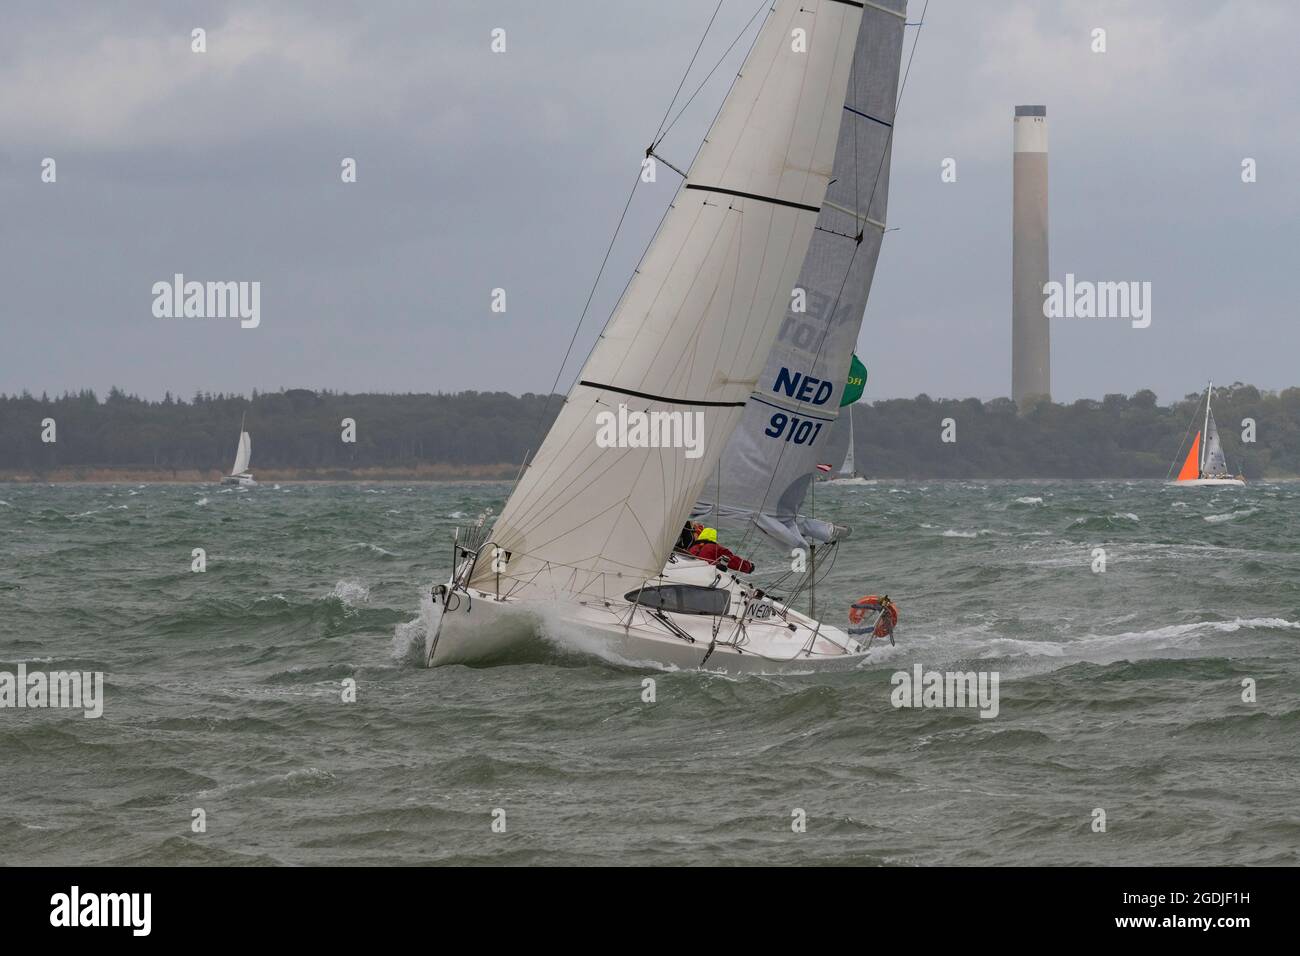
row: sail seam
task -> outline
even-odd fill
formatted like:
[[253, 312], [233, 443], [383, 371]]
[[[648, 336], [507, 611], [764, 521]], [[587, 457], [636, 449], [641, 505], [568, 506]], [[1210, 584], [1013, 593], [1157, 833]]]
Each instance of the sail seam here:
[[605, 390], [640, 398], [672, 404], [707, 407], [744, 407], [745, 402], [730, 402], [699, 400], [682, 399], [658, 395], [585, 380], [581, 380], [578, 384], [596, 389]]
[[685, 189], [708, 191], [780, 205], [816, 213], [820, 213], [820, 208], [816, 206], [778, 198], [721, 187], [700, 185], [687, 183]]
[[855, 115], [865, 118], [888, 128], [892, 129], [893, 124], [844, 104], [844, 109]]
[[832, 2], [837, 2], [856, 7], [860, 9], [870, 8], [896, 17], [905, 20], [907, 15], [900, 12], [870, 1], [860, 2], [860, 0], [832, 0]]
[[802, 417], [818, 421], [829, 422], [833, 422], [837, 419], [833, 417], [823, 417], [806, 413], [798, 407], [793, 407], [785, 406], [760, 398], [756, 395], [751, 395], [751, 400], [779, 409], [779, 410], [796, 414]]

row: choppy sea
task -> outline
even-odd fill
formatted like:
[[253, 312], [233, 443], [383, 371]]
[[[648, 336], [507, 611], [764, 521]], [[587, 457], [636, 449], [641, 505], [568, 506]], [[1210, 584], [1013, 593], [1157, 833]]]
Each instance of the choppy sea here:
[[[450, 530], [504, 504], [507, 484], [282, 484], [235, 491], [212, 485], [0, 485], [0, 670], [103, 672], [103, 717], [88, 719], [78, 710], [0, 707], [0, 862], [7, 864], [525, 864], [1297, 864], [1300, 853], [1300, 484], [1259, 482], [1244, 489], [1182, 489], [1155, 482], [883, 482], [817, 489], [817, 514], [854, 527], [817, 586], [819, 614], [838, 624], [857, 595], [888, 592], [902, 610], [896, 643], [854, 674], [754, 677], [629, 669], [565, 646], [562, 634], [494, 667], [422, 669], [413, 650], [423, 641], [422, 598], [450, 570]], [[998, 673], [998, 716], [967, 708], [895, 708], [894, 673], [923, 670]], [[723, 539], [767, 569], [789, 560], [758, 541]], [[194, 548], [203, 548], [207, 570], [194, 572]], [[654, 678], [655, 702], [643, 701], [645, 677]]]

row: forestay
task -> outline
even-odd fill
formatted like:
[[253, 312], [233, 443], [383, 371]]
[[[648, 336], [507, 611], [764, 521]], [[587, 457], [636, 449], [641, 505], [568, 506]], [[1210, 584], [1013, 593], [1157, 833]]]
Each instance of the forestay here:
[[[710, 477], [766, 362], [827, 194], [863, 7], [840, 0], [778, 0], [766, 18], [745, 63], [664, 221], [541, 447], [521, 478], [490, 535], [500, 554], [496, 563], [485, 556], [477, 565], [471, 583], [490, 589], [499, 571], [504, 594], [564, 591], [616, 599], [660, 572], [685, 519]], [[699, 428], [699, 447], [601, 447], [599, 413], [618, 412], [621, 404], [629, 413], [669, 413], [679, 420], [676, 435]], [[853, 217], [845, 216], [839, 225], [852, 230]]]

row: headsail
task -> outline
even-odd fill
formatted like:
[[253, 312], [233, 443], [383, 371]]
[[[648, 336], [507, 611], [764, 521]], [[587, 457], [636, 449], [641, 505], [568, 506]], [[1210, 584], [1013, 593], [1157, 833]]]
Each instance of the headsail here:
[[849, 434], [847, 450], [844, 461], [839, 472], [840, 476], [845, 477], [852, 477], [855, 472], [853, 427], [852, 404], [848, 408], [848, 418], [847, 425]]
[[232, 475], [238, 475], [244, 473], [247, 469], [249, 465], [251, 457], [251, 438], [248, 432], [241, 431], [236, 457], [231, 472]]
[[[731, 91], [647, 253], [536, 456], [521, 477], [493, 530], [491, 543], [501, 550], [501, 561], [480, 560], [470, 583], [488, 589], [501, 569], [510, 593], [556, 590], [617, 598], [660, 572], [684, 521], [709, 478], [758, 378], [796, 283], [830, 182], [858, 30], [865, 7], [844, 2], [779, 0], [773, 6]], [[695, 447], [635, 447], [630, 430], [614, 444], [601, 440], [601, 414], [647, 413], [701, 440]], [[842, 205], [851, 200], [838, 185], [833, 200]], [[851, 216], [836, 220], [841, 231], [854, 228]], [[797, 29], [807, 43], [791, 42]]]
[[1200, 476], [1200, 449], [1201, 433], [1198, 431], [1193, 441], [1192, 445], [1179, 473], [1176, 480], [1180, 481], [1197, 480]]
[[1205, 455], [1202, 471], [1206, 477], [1216, 477], [1226, 475], [1228, 471], [1226, 460], [1215, 421], [1211, 411], [1207, 419]]
[[855, 48], [853, 74], [840, 119], [833, 179], [795, 287], [805, 293], [802, 303], [797, 293], [788, 300], [780, 331], [740, 423], [722, 457], [721, 474], [707, 484], [694, 512], [733, 528], [756, 526], [788, 547], [829, 540], [834, 526], [799, 515], [818, 462], [824, 461], [861, 324], [885, 228], [892, 134], [907, 0], [882, 0], [865, 5]]

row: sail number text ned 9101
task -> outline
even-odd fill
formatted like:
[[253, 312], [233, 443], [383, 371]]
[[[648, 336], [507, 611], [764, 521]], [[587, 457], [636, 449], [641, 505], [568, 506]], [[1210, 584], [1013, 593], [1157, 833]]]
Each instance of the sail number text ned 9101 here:
[[[782, 367], [778, 372], [772, 388], [773, 394], [781, 394], [800, 402], [808, 402], [816, 406], [823, 406], [835, 390], [830, 382]], [[822, 429], [824, 421], [811, 420], [779, 411], [770, 415], [769, 426], [763, 431], [767, 436], [800, 445], [805, 445], [814, 442]]]
[[824, 422], [815, 422], [782, 412], [776, 412], [771, 415], [768, 427], [763, 431], [768, 436], [801, 445], [808, 444], [816, 440], [823, 426]]

